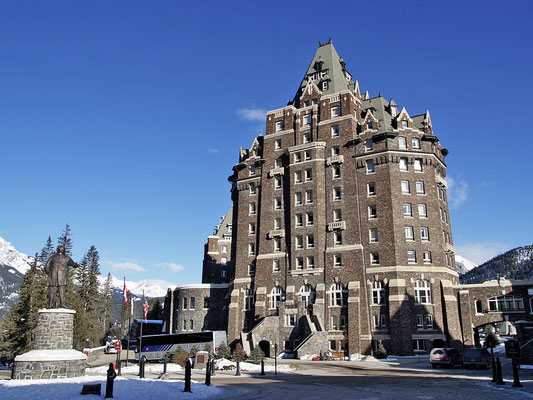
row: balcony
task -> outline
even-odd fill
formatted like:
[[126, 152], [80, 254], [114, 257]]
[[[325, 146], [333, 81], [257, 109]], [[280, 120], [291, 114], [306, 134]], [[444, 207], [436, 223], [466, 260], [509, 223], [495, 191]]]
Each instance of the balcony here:
[[346, 222], [344, 221], [335, 221], [337, 222], [333, 222], [329, 223], [327, 227], [328, 231], [339, 230], [345, 230], [346, 228]]
[[343, 155], [337, 155], [335, 156], [329, 157], [327, 160], [327, 165], [337, 164], [341, 164], [345, 162], [344, 161]]
[[274, 229], [276, 230], [271, 230], [268, 234], [268, 238], [270, 239], [278, 237], [284, 237], [284, 229]]

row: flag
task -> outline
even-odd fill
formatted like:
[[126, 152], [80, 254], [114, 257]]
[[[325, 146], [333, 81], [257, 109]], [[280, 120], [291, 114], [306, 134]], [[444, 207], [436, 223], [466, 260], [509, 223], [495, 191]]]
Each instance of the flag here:
[[125, 279], [124, 277], [124, 281], [123, 296], [125, 301], [125, 305], [128, 306], [127, 290], [126, 285]]
[[144, 317], [146, 323], [147, 321], [147, 315], [149, 308], [149, 306], [146, 300], [145, 300], [143, 308], [144, 310]]
[[134, 315], [134, 304], [133, 300], [130, 301], [131, 305], [131, 317], [135, 316]]

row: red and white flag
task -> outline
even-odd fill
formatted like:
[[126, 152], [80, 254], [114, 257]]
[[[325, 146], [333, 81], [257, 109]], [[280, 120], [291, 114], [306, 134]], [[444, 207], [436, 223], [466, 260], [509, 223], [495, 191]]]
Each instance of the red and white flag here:
[[146, 323], [147, 321], [147, 315], [149, 308], [149, 306], [146, 300], [145, 300], [143, 308], [144, 310], [144, 317]]
[[124, 282], [123, 295], [125, 302], [126, 307], [128, 304], [127, 290], [126, 285], [125, 279], [124, 277]]

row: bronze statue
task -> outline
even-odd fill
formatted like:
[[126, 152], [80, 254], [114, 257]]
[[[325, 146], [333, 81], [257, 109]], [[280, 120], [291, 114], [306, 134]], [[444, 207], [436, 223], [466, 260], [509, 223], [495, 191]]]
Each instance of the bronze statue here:
[[57, 249], [57, 254], [51, 257], [47, 262], [44, 269], [48, 277], [47, 281], [49, 294], [49, 308], [56, 308], [57, 293], [59, 290], [59, 308], [67, 308], [66, 303], [66, 287], [68, 283], [69, 271], [69, 267], [79, 267], [79, 265], [73, 261], [70, 257], [65, 254], [65, 247], [60, 245]]

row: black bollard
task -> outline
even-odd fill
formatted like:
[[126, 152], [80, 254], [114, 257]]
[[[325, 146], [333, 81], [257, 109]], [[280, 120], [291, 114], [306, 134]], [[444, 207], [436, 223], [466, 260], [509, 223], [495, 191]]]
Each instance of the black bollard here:
[[113, 363], [110, 363], [107, 371], [107, 375], [106, 390], [105, 398], [113, 398], [113, 391], [114, 379], [115, 379], [117, 375], [113, 367]]
[[496, 362], [497, 376], [497, 380], [496, 385], [505, 385], [505, 382], [503, 381], [501, 365], [499, 358], [498, 357]]
[[14, 360], [11, 364], [11, 379], [15, 379], [16, 375], [16, 364]]
[[265, 375], [264, 366], [264, 359], [262, 359], [261, 362], [261, 371], [260, 375]]
[[119, 359], [117, 363], [117, 376], [121, 376], [121, 367], [122, 361]]
[[493, 349], [493, 347], [491, 347], [491, 357], [492, 375], [492, 383], [496, 383], [497, 381], [497, 375], [495, 359]]
[[167, 372], [167, 361], [165, 358], [163, 367], [163, 373], [166, 374]]
[[184, 392], [188, 392], [190, 393], [192, 392], [191, 387], [191, 363], [189, 358], [187, 358], [185, 366], [185, 383]]
[[145, 359], [143, 356], [140, 361], [140, 373], [139, 377], [142, 379], [146, 378], [145, 377]]
[[513, 376], [514, 380], [513, 385], [513, 387], [523, 387], [519, 379], [518, 362], [518, 361], [514, 359], [512, 360]]
[[206, 367], [206, 375], [205, 384], [206, 386], [210, 386], [211, 382], [211, 363], [213, 362], [208, 361]]
[[237, 373], [234, 375], [239, 376], [241, 375], [240, 368], [240, 361], [237, 361], [236, 372]]
[[212, 360], [211, 365], [211, 376], [215, 376], [216, 375], [215, 370], [216, 370], [215, 365], [215, 360]]

